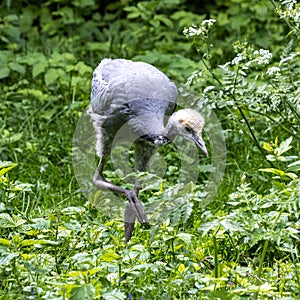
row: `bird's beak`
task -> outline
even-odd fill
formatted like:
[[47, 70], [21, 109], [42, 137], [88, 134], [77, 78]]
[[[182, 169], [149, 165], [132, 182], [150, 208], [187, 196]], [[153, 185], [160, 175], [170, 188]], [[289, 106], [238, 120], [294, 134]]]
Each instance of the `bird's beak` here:
[[208, 152], [205, 145], [204, 141], [201, 134], [195, 133], [197, 134], [194, 134], [193, 138], [193, 142], [195, 143], [197, 147], [201, 149], [205, 156], [208, 157]]

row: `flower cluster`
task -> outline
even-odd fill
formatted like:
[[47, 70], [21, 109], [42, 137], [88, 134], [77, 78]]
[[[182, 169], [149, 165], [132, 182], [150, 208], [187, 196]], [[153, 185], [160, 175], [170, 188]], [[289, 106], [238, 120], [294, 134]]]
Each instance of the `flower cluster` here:
[[210, 29], [216, 21], [215, 19], [209, 19], [207, 20], [203, 20], [200, 25], [196, 25], [194, 24], [191, 26], [183, 30], [184, 35], [188, 38], [198, 36], [202, 38], [206, 38], [208, 37], [208, 33]]
[[269, 63], [272, 57], [272, 52], [271, 54], [269, 50], [262, 49], [258, 49], [260, 50], [255, 50], [253, 53], [255, 57], [253, 60], [254, 61], [258, 64], [261, 65], [265, 65]]
[[231, 63], [234, 65], [239, 65], [243, 62], [245, 67], [249, 67], [255, 65], [268, 65], [272, 57], [272, 53], [268, 50], [262, 49], [256, 50], [252, 50], [254, 49], [250, 48], [237, 54], [235, 58], [234, 57]]
[[267, 75], [272, 76], [276, 76], [280, 74], [281, 69], [279, 67], [273, 66], [274, 67], [270, 67], [266, 72]]
[[291, 26], [293, 23], [294, 28], [293, 29], [294, 33], [297, 33], [299, 31], [300, 25], [300, 7], [297, 0], [284, 0], [280, 2], [284, 5], [284, 9], [278, 9], [277, 12], [282, 19], [286, 19], [289, 23]]

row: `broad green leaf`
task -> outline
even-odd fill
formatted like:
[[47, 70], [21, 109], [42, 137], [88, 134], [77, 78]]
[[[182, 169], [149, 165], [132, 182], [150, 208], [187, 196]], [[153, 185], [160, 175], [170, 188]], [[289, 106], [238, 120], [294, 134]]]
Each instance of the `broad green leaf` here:
[[2, 244], [6, 246], [10, 246], [11, 245], [11, 241], [10, 241], [6, 239], [0, 238], [0, 244]]
[[233, 220], [229, 218], [226, 218], [220, 221], [220, 225], [222, 225], [225, 231], [229, 231], [230, 233], [237, 232], [244, 232], [243, 225], [238, 222]]
[[8, 64], [10, 69], [17, 72], [21, 74], [25, 74], [25, 67], [19, 64], [14, 62], [11, 62]]
[[9, 76], [10, 72], [10, 69], [8, 67], [4, 66], [3, 65], [0, 69], [0, 79], [3, 79]]
[[37, 219], [33, 219], [34, 224], [31, 224], [30, 226], [38, 230], [41, 230], [49, 228], [50, 224], [51, 223], [47, 220], [42, 218], [35, 218]]
[[14, 221], [12, 217], [7, 213], [1, 213], [0, 216], [0, 227], [6, 228], [13, 227], [14, 227]]
[[39, 62], [35, 64], [34, 63], [32, 70], [32, 74], [33, 78], [37, 77], [40, 74], [44, 72], [45, 72], [45, 70], [47, 66], [48, 65], [43, 62]]
[[6, 255], [1, 254], [3, 255], [0, 258], [0, 266], [5, 266], [9, 264], [10, 264], [11, 261], [15, 258], [19, 256], [19, 253], [10, 253]]
[[101, 261], [110, 262], [114, 260], [117, 260], [121, 257], [112, 250], [109, 250], [109, 252], [105, 253], [104, 254], [100, 256], [100, 259]]
[[279, 156], [286, 152], [293, 147], [291, 146], [290, 145], [292, 141], [293, 137], [291, 135], [291, 137], [284, 141], [280, 143], [279, 147], [276, 150], [275, 148], [275, 153]]
[[77, 220], [73, 219], [74, 220], [70, 220], [70, 222], [66, 223], [68, 222], [63, 222], [63, 225], [67, 228], [73, 231], [80, 231], [81, 229], [81, 225]]
[[46, 110], [42, 112], [39, 116], [41, 118], [43, 118], [49, 121], [51, 120], [53, 116], [57, 113], [57, 108], [53, 108], [53, 109]]
[[0, 145], [4, 145], [13, 143], [20, 140], [21, 138], [22, 140], [23, 133], [20, 132], [20, 133], [13, 134], [11, 135], [0, 139]]
[[2, 29], [4, 33], [14, 38], [14, 39], [18, 39], [20, 36], [20, 28], [15, 26], [7, 26]]
[[15, 216], [15, 214], [12, 218], [8, 213], [1, 213], [0, 216], [0, 227], [5, 228], [12, 228], [17, 227], [26, 223], [26, 220], [23, 219], [18, 216]]
[[193, 235], [186, 233], [180, 233], [176, 235], [176, 237], [183, 241], [186, 245], [190, 246], [191, 245], [192, 237]]
[[287, 166], [289, 171], [294, 171], [292, 172], [299, 171], [300, 171], [300, 160], [296, 161], [292, 163]]
[[[151, 269], [151, 270], [156, 272], [160, 269], [159, 268], [156, 264], [150, 263], [146, 263], [144, 264], [138, 264], [134, 266], [130, 269], [132, 271], [144, 269]], [[130, 271], [129, 272], [130, 274]]]
[[250, 19], [248, 15], [244, 14], [241, 13], [234, 18], [232, 18], [232, 21], [230, 23], [233, 30], [239, 30], [242, 26], [246, 26], [250, 21]]
[[127, 15], [128, 20], [129, 19], [133, 19], [138, 17], [142, 14], [138, 11], [134, 11], [136, 12], [132, 12]]
[[87, 271], [87, 275], [92, 275], [97, 273], [103, 269], [100, 267], [96, 267], [98, 268], [91, 269]]
[[102, 296], [104, 300], [124, 300], [128, 297], [125, 295], [126, 294], [122, 292], [117, 289], [113, 289], [115, 290], [112, 290], [105, 292], [102, 294], [100, 295]]
[[48, 86], [57, 80], [60, 75], [59, 71], [53, 68], [49, 68], [51, 69], [48, 69], [44, 76], [45, 84]]
[[74, 287], [71, 291], [71, 300], [89, 300], [94, 299], [95, 293], [95, 289], [93, 285], [88, 283], [89, 284], [85, 284], [79, 287]]
[[39, 245], [49, 244], [48, 241], [44, 240], [32, 239], [29, 240], [28, 238], [27, 240], [23, 240], [21, 243], [22, 246], [26, 246]]
[[163, 23], [168, 27], [170, 28], [170, 29], [174, 27], [173, 24], [173, 23], [170, 19], [163, 15], [156, 15], [154, 18], [154, 20], [157, 20]]
[[288, 172], [284, 174], [294, 180], [295, 179], [299, 178], [298, 177], [296, 174], [291, 172]]

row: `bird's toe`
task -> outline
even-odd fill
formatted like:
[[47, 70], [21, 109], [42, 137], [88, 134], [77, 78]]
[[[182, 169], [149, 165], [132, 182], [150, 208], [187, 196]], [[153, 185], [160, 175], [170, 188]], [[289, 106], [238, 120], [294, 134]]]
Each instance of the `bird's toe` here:
[[135, 213], [138, 220], [141, 224], [145, 224], [148, 227], [150, 227], [150, 225], [149, 221], [142, 204], [138, 198], [137, 193], [133, 190], [128, 190], [128, 192], [126, 195], [128, 200], [132, 205], [132, 207]]

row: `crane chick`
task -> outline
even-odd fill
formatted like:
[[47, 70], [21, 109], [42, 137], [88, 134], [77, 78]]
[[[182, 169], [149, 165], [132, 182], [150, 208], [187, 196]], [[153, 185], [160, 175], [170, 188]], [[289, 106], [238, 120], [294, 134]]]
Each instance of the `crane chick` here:
[[150, 226], [148, 218], [138, 197], [140, 187], [139, 180], [135, 181], [134, 189], [130, 190], [116, 185], [104, 178], [103, 173], [104, 164], [110, 154], [113, 141], [120, 128], [126, 124], [131, 132], [136, 135], [135, 150], [135, 167], [137, 171], [145, 171], [150, 158], [153, 154], [156, 146], [162, 146], [172, 142], [178, 134], [193, 142], [207, 157], [208, 153], [202, 137], [202, 131], [204, 124], [204, 119], [197, 111], [190, 109], [181, 109], [175, 112], [178, 95], [177, 87], [166, 75], [150, 64], [122, 59], [103, 59], [93, 73], [91, 96], [91, 103], [87, 113], [91, 116], [96, 133], [96, 148], [97, 154], [100, 158], [99, 164], [93, 178], [94, 183], [99, 189], [111, 191], [125, 196], [128, 200], [125, 209], [124, 219], [126, 244], [131, 238], [136, 218], [139, 222]]

